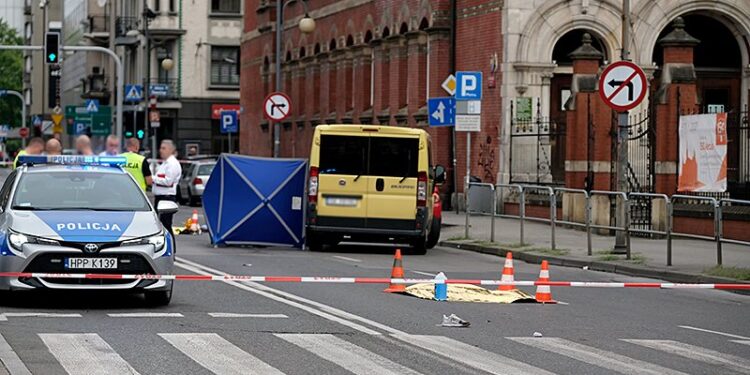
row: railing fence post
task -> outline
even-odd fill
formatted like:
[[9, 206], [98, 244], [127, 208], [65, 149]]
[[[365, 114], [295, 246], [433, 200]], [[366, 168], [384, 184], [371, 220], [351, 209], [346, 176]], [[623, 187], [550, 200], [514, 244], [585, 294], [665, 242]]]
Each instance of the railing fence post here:
[[490, 242], [495, 242], [495, 219], [497, 208], [496, 209], [497, 203], [497, 193], [495, 185], [491, 185], [492, 198], [491, 221], [491, 235]]
[[585, 193], [584, 195], [586, 202], [585, 214], [587, 241], [587, 253], [589, 257], [593, 255], [592, 243], [591, 222], [592, 216], [591, 197], [589, 193]]
[[630, 202], [626, 194], [624, 192], [623, 195], [624, 219], [623, 223], [625, 232], [626, 250], [626, 259], [630, 261], [632, 256], [631, 252], [630, 231]]
[[465, 239], [469, 239], [470, 237], [470, 222], [469, 197], [471, 186], [471, 184], [467, 178], [466, 185], [465, 194], [464, 198], [465, 198]]
[[518, 189], [520, 193], [519, 202], [519, 208], [520, 230], [520, 245], [523, 246], [524, 244], [524, 238], [525, 204], [525, 191], [523, 187], [519, 185]]
[[550, 214], [551, 236], [551, 249], [554, 251], [556, 248], [556, 238], [555, 234], [556, 224], [556, 216], [557, 210], [556, 199], [556, 195], [553, 189], [549, 188], [550, 198]]
[[667, 220], [666, 226], [667, 248], [667, 266], [672, 266], [672, 241], [673, 219], [673, 205], [671, 200], [666, 200]]
[[717, 249], [717, 265], [720, 266], [722, 265], [722, 243], [721, 239], [722, 235], [722, 210], [720, 201], [715, 201], [714, 209], [715, 233], [715, 237]]

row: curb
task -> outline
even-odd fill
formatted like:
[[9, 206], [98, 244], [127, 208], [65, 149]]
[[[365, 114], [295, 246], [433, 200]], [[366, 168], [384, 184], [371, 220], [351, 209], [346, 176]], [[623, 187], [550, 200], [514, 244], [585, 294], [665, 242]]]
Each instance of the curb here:
[[[456, 241], [440, 241], [439, 246], [505, 257], [507, 252], [513, 252], [513, 259], [539, 265], [545, 259], [551, 265], [576, 268], [588, 267], [589, 270], [619, 274], [630, 276], [658, 279], [676, 283], [735, 283], [750, 284], [746, 281], [698, 274], [689, 273], [632, 265], [623, 265], [610, 262], [590, 260], [558, 256], [527, 253], [516, 249], [504, 248], [500, 246], [494, 247]], [[749, 291], [731, 291], [734, 293], [750, 295]]]

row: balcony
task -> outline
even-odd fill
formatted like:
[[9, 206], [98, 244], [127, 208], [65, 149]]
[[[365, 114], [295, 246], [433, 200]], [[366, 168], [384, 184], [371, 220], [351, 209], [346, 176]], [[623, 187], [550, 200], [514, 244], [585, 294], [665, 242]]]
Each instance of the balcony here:
[[103, 15], [91, 15], [85, 20], [81, 22], [85, 28], [84, 37], [96, 41], [100, 41], [106, 44], [106, 40], [110, 37], [110, 17]]
[[175, 78], [155, 78], [151, 79], [149, 89], [149, 96], [154, 95], [161, 101], [170, 100], [179, 100], [180, 97], [178, 89], [179, 89], [179, 80]]
[[133, 35], [128, 35], [129, 32], [134, 30], [137, 31], [139, 27], [139, 17], [118, 17], [115, 21], [115, 45], [134, 45], [138, 43], [138, 37]]

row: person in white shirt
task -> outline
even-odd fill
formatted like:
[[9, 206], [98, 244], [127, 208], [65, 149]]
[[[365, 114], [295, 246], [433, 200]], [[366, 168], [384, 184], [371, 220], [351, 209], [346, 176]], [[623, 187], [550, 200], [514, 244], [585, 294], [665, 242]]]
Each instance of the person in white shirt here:
[[[176, 196], [176, 189], [182, 172], [180, 164], [175, 156], [176, 146], [172, 140], [166, 139], [161, 142], [159, 152], [161, 157], [164, 161], [157, 169], [153, 179], [153, 186], [152, 190], [155, 198], [155, 207], [161, 200], [177, 201]], [[172, 227], [173, 214], [160, 215], [160, 219], [165, 228], [171, 231]]]
[[111, 134], [106, 139], [106, 149], [99, 154], [99, 156], [118, 156], [120, 153], [120, 140], [118, 136]]

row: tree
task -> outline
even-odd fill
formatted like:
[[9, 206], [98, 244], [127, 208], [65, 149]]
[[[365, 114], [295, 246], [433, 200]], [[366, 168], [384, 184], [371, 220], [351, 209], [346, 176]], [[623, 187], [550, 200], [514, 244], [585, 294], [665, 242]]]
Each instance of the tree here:
[[[0, 50], [0, 89], [14, 90], [22, 93], [23, 85], [23, 53], [19, 51]], [[8, 124], [15, 127], [21, 127], [21, 103], [17, 97], [11, 96], [6, 96], [0, 99], [0, 124]], [[4, 20], [0, 19], [0, 45], [19, 45], [23, 44], [23, 38]]]

